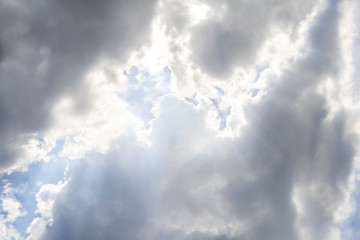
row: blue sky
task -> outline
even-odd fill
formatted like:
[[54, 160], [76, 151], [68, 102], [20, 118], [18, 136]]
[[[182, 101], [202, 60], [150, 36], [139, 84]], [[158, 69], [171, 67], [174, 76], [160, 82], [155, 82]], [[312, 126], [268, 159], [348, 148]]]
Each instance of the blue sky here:
[[359, 135], [360, 131], [359, 78], [359, 2], [352, 0], [226, 1], [180, 0], [91, 1], [0, 0], [0, 239], [15, 240], [139, 239], [162, 240], [256, 240], [260, 239], [293, 240], [354, 240], [360, 238], [360, 176]]

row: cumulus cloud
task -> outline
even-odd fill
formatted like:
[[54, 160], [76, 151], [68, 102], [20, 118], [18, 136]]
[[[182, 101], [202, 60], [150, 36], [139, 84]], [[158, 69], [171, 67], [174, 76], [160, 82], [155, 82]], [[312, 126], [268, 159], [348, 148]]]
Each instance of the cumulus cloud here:
[[2, 192], [0, 200], [1, 200], [0, 205], [1, 214], [0, 215], [0, 235], [2, 239], [21, 239], [21, 233], [18, 232], [14, 226], [14, 222], [19, 218], [27, 214], [26, 213], [21, 204], [16, 198], [14, 192], [15, 192], [10, 183], [6, 181], [2, 181], [3, 186], [2, 187]]
[[32, 220], [31, 225], [26, 229], [29, 234], [27, 238], [28, 240], [35, 239], [40, 239], [43, 234], [48, 226], [52, 224], [53, 219], [52, 212], [54, 201], [59, 191], [63, 188], [66, 183], [62, 182], [57, 183], [59, 184], [48, 184], [42, 185], [39, 191], [36, 195], [37, 207], [36, 213], [38, 216]]
[[51, 125], [51, 110], [55, 103], [65, 96], [74, 99], [77, 111], [85, 111], [92, 103], [92, 97], [83, 79], [88, 70], [102, 58], [113, 58], [119, 60], [124, 60], [132, 50], [144, 43], [153, 12], [154, 1], [138, 1], [134, 2], [124, 1], [45, 1], [39, 0], [34, 2], [20, 1], [0, 1], [1, 17], [0, 21], [1, 77], [0, 89], [1, 101], [0, 111], [1, 121], [0, 131], [1, 135], [1, 165], [2, 169], [11, 167], [18, 158], [22, 159], [20, 145], [26, 144], [26, 136], [43, 131]]
[[289, 1], [285, 2], [271, 1], [230, 1], [220, 2], [212, 1], [211, 9], [223, 9], [219, 16], [214, 14], [209, 20], [205, 21], [194, 28], [191, 39], [193, 58], [195, 62], [205, 73], [212, 74], [218, 77], [228, 76], [235, 67], [246, 67], [252, 64], [260, 53], [263, 45], [273, 30], [277, 28], [281, 28], [285, 31], [295, 31], [298, 23], [314, 4], [307, 1]]
[[[326, 0], [316, 1], [160, 1], [55, 1], [47, 3], [37, 0], [31, 6], [19, 1], [2, 1], [5, 25], [0, 20], [1, 40], [0, 44], [1, 64], [0, 106], [2, 154], [2, 169], [28, 165], [33, 159], [62, 158], [69, 160], [64, 179], [55, 184], [43, 184], [36, 195], [36, 215], [27, 228], [27, 239], [114, 239], [239, 240], [274, 239], [278, 240], [341, 239], [346, 235], [343, 231], [345, 222], [359, 205], [350, 198], [356, 186], [359, 127], [357, 123], [359, 110], [355, 97], [356, 58], [350, 54], [355, 42], [353, 22], [357, 5], [349, 1]], [[21, 154], [31, 159], [15, 162]]]

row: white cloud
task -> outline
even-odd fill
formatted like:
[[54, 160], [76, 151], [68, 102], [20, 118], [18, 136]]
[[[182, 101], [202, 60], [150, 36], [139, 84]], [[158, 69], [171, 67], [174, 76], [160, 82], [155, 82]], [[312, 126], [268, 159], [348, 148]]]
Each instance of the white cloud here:
[[20, 217], [26, 215], [26, 211], [22, 207], [21, 203], [17, 200], [14, 194], [14, 190], [12, 188], [10, 183], [6, 181], [2, 181], [3, 186], [2, 188], [1, 199], [0, 197], [1, 203], [0, 208], [2, 213], [0, 215], [0, 235], [1, 239], [8, 240], [12, 240], [12, 239], [16, 240], [21, 239], [21, 235], [16, 229], [13, 224]]
[[42, 185], [38, 193], [36, 194], [37, 208], [36, 212], [37, 216], [32, 221], [30, 225], [27, 229], [28, 237], [25, 239], [30, 240], [35, 240], [40, 239], [45, 232], [48, 227], [52, 225], [53, 219], [53, 206], [57, 195], [66, 184], [66, 182], [60, 182], [57, 184], [48, 184]]
[[11, 187], [10, 183], [6, 182], [2, 182], [4, 184], [1, 196], [1, 210], [6, 213], [5, 218], [4, 216], [3, 221], [5, 221], [5, 223], [12, 223], [17, 220], [16, 219], [25, 215], [27, 211], [24, 211], [20, 202], [16, 199], [14, 195], [14, 191]]
[[4, 222], [2, 214], [0, 217], [0, 235], [1, 239], [8, 240], [18, 240], [22, 239], [21, 236], [12, 225], [9, 226], [5, 223]]

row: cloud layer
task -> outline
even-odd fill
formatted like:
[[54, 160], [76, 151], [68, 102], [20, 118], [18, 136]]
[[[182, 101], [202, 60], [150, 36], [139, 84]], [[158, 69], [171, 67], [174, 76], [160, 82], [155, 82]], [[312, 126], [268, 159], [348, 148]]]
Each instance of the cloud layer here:
[[139, 47], [146, 39], [154, 8], [154, 1], [138, 1], [134, 2], [122, 1], [43, 1], [39, 0], [34, 2], [18, 1], [1, 1], [1, 27], [1, 84], [0, 88], [1, 104], [0, 108], [1, 124], [1, 165], [3, 169], [12, 165], [17, 158], [24, 158], [19, 151], [18, 146], [26, 143], [26, 136], [42, 131], [48, 128], [52, 121], [51, 110], [58, 101], [65, 97], [73, 99], [77, 111], [85, 111], [92, 103], [92, 97], [88, 87], [84, 83], [84, 79], [88, 70], [102, 58], [113, 58], [124, 60], [133, 49]]
[[[349, 1], [326, 0], [318, 1], [155, 1], [35, 1], [31, 3], [3, 0], [0, 4], [0, 162], [4, 180], [19, 170], [31, 172], [35, 162], [49, 164], [60, 159], [68, 162], [63, 176], [54, 183], [44, 177], [37, 186], [37, 193], [30, 196], [36, 204], [35, 217], [29, 222], [26, 233], [17, 233], [16, 220], [26, 214], [16, 196], [6, 194], [9, 185], [3, 189], [2, 203], [1, 227], [7, 232], [3, 239], [53, 240], [72, 239], [105, 239], [248, 240], [265, 239], [288, 240], [349, 239], [359, 233], [345, 223], [357, 209], [358, 203], [351, 195], [356, 191], [358, 165], [359, 107], [355, 96], [358, 91], [356, 58], [351, 54], [356, 42], [356, 3]], [[10, 211], [17, 215], [10, 221]]]

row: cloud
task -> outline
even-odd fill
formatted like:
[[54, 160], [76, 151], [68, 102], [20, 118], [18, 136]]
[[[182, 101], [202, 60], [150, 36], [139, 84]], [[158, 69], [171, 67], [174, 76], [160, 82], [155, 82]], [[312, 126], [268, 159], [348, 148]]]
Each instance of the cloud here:
[[[264, 50], [264, 46], [274, 33], [280, 29], [285, 32], [296, 32], [300, 21], [310, 12], [314, 5], [312, 1], [298, 1], [297, 0], [284, 2], [270, 1], [237, 1], [195, 1], [206, 6], [205, 20], [196, 23], [192, 23], [191, 18], [186, 16], [192, 9], [183, 4], [182, 8], [177, 7], [182, 10], [175, 13], [172, 10], [176, 4], [171, 3], [164, 6], [166, 12], [164, 25], [169, 29], [169, 35], [182, 34], [186, 36], [188, 30], [190, 33], [190, 41], [187, 43], [190, 47], [193, 68], [200, 68], [202, 72], [220, 79], [226, 79], [232, 74], [234, 69], [238, 68], [247, 68], [255, 63]], [[174, 48], [174, 55], [181, 50]], [[174, 41], [175, 47], [177, 41]]]
[[[271, 2], [257, 1], [212, 1], [106, 2], [58, 1], [46, 3], [39, 0], [27, 8], [20, 2], [3, 2], [13, 30], [1, 32], [3, 55], [1, 65], [6, 76], [14, 75], [17, 82], [22, 83], [31, 69], [38, 69], [28, 78], [34, 82], [23, 89], [6, 81], [0, 85], [0, 92], [8, 90], [0, 107], [4, 121], [0, 141], [9, 141], [2, 152], [10, 164], [21, 165], [29, 162], [14, 163], [19, 146], [30, 158], [47, 158], [50, 151], [54, 157], [76, 160], [66, 167], [66, 179], [59, 179], [59, 184], [44, 184], [36, 196], [38, 214], [27, 229], [29, 239], [116, 239], [239, 240], [274, 239], [278, 240], [341, 239], [343, 222], [352, 211], [344, 212], [354, 188], [353, 178], [358, 139], [356, 105], [349, 94], [353, 81], [353, 59], [348, 53], [353, 47], [353, 28], [342, 29], [342, 24], [352, 18], [347, 16], [350, 3], [335, 0]], [[45, 8], [54, 11], [52, 18], [35, 13]], [[29, 110], [37, 106], [36, 112], [18, 114], [22, 107]], [[18, 92], [25, 98], [15, 98], [10, 92]], [[15, 13], [22, 18], [10, 18]]]
[[6, 212], [6, 216], [4, 220], [5, 222], [12, 223], [18, 218], [25, 215], [26, 211], [23, 210], [20, 202], [16, 199], [14, 195], [14, 191], [11, 187], [10, 183], [5, 182], [3, 188], [3, 192], [1, 198], [1, 206], [2, 212]]
[[[44, 239], [75, 239], [84, 238], [93, 239], [121, 237], [125, 239], [141, 239], [145, 236], [150, 239], [256, 239], [262, 238], [279, 239], [300, 239], [299, 229], [303, 226], [309, 233], [307, 239], [324, 238], [333, 224], [332, 217], [333, 210], [338, 207], [342, 199], [341, 184], [345, 184], [352, 157], [351, 139], [340, 144], [337, 139], [343, 139], [343, 119], [341, 115], [327, 123], [323, 99], [306, 86], [294, 95], [287, 95], [285, 100], [279, 96], [288, 92], [282, 92], [280, 83], [279, 90], [268, 96], [260, 103], [249, 107], [248, 126], [244, 129], [241, 137], [235, 140], [217, 139], [216, 132], [205, 128], [205, 115], [203, 111], [193, 109], [191, 105], [172, 97], [164, 97], [159, 108], [160, 112], [152, 127], [153, 145], [148, 149], [137, 146], [135, 138], [123, 139], [119, 149], [104, 156], [98, 155], [89, 155], [87, 160], [80, 162], [69, 183], [60, 194], [54, 209], [54, 225], [49, 228]], [[302, 212], [298, 211], [294, 203], [294, 197], [301, 203]], [[296, 111], [291, 107], [298, 105], [304, 108]], [[313, 128], [320, 129], [318, 134], [313, 134]], [[317, 194], [320, 189], [326, 189], [323, 194]], [[294, 191], [301, 192], [300, 196], [294, 195]], [[313, 106], [304, 104], [310, 100]], [[291, 81], [302, 81], [302, 79], [295, 79]], [[306, 95], [305, 99], [298, 95]], [[340, 164], [337, 159], [343, 160]]]
[[1, 102], [0, 108], [1, 156], [1, 169], [10, 168], [16, 160], [23, 157], [19, 145], [26, 144], [27, 140], [25, 136], [44, 131], [50, 127], [52, 122], [51, 109], [64, 95], [74, 100], [77, 111], [84, 111], [92, 105], [92, 96], [84, 81], [84, 77], [89, 69], [102, 58], [113, 58], [121, 61], [125, 60], [130, 52], [141, 45], [146, 38], [154, 7], [154, 1], [138, 1], [134, 2], [122, 1], [54, 1], [50, 2], [39, 0], [31, 3], [24, 1], [1, 1], [1, 22], [0, 26], [1, 36], [1, 76], [0, 90]]
[[38, 215], [32, 221], [30, 225], [27, 229], [28, 234], [30, 235], [26, 238], [29, 240], [34, 239], [40, 239], [46, 230], [46, 228], [52, 224], [53, 219], [52, 215], [53, 215], [52, 211], [54, 202], [59, 191], [63, 188], [66, 183], [62, 182], [57, 183], [59, 184], [48, 184], [42, 185], [39, 191], [36, 195], [37, 207], [36, 214]]
[[9, 182], [3, 180], [2, 183], [3, 184], [2, 189], [0, 211], [1, 209], [0, 220], [0, 237], [3, 239], [21, 239], [21, 235], [14, 226], [14, 222], [19, 218], [27, 214], [27, 213], [23, 208], [20, 202], [16, 198], [15, 193], [14, 195], [14, 190]]
[[[188, 133], [196, 127], [201, 127], [201, 120], [195, 125], [189, 123], [194, 122], [187, 119], [193, 111], [190, 106], [173, 98], [165, 98], [162, 103], [165, 108], [166, 113], [162, 113], [162, 118], [152, 125], [154, 129], [153, 136], [154, 142], [150, 149], [139, 147], [135, 137], [130, 136], [122, 141], [118, 149], [103, 156], [98, 154], [91, 154], [87, 156], [88, 160], [79, 161], [76, 168], [68, 183], [60, 193], [55, 202], [53, 216], [53, 225], [47, 229], [43, 239], [71, 239], [86, 238], [90, 239], [115, 238], [120, 236], [124, 239], [142, 239], [149, 234], [157, 234], [151, 232], [155, 219], [158, 204], [162, 205], [163, 197], [158, 194], [160, 184], [166, 184], [168, 173], [162, 173], [162, 169], [166, 171], [163, 165], [167, 165], [172, 168], [177, 164], [181, 164], [182, 158], [174, 158], [174, 162], [166, 163], [168, 157], [176, 152], [180, 153], [189, 145], [185, 141]], [[191, 157], [197, 149], [187, 151]], [[167, 125], [168, 121], [172, 123], [172, 126]], [[183, 131], [183, 138], [179, 137]], [[174, 173], [174, 169], [168, 169]]]

